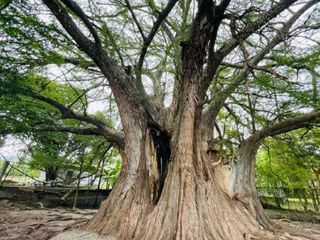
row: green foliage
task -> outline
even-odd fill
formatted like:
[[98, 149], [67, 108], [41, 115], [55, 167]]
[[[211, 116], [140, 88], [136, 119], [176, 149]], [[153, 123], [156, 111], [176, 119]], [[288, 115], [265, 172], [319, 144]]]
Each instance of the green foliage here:
[[72, 164], [67, 157], [66, 149], [68, 141], [68, 135], [64, 133], [51, 133], [49, 134], [38, 134], [32, 137], [32, 141], [33, 140], [29, 147], [29, 151], [31, 155], [31, 158], [29, 162], [30, 165], [36, 168], [47, 169], [51, 167], [57, 168], [67, 168]]
[[88, 136], [74, 136], [64, 133], [53, 133], [47, 134], [44, 133], [33, 136], [31, 144], [29, 146], [29, 150], [30, 158], [25, 159], [24, 162], [28, 164], [33, 169], [42, 169], [49, 173], [55, 172], [58, 175], [63, 178], [67, 170], [72, 170], [79, 173], [81, 171], [87, 175], [93, 175], [97, 174], [103, 162], [105, 162], [103, 173], [103, 178], [106, 178], [108, 182], [108, 186], [111, 187], [115, 181], [119, 173], [121, 165], [117, 151], [105, 151], [110, 148], [103, 138]]
[[108, 158], [108, 161], [104, 170], [103, 174], [106, 180], [106, 184], [107, 184], [106, 188], [109, 189], [111, 189], [118, 177], [120, 173], [121, 167], [121, 161], [120, 161], [118, 152], [114, 151], [112, 151]]
[[[10, 5], [0, 12], [0, 134], [17, 133], [21, 136], [33, 140], [29, 150], [32, 154], [32, 163], [35, 167], [79, 170], [82, 161], [86, 172], [95, 174], [102, 159], [107, 155], [112, 159], [117, 157], [103, 153], [109, 146], [104, 139], [86, 136], [72, 136], [66, 133], [56, 133], [44, 134], [36, 131], [38, 126], [93, 128], [92, 123], [68, 118], [58, 108], [32, 96], [35, 93], [62, 105], [72, 113], [86, 116], [90, 100], [111, 99], [110, 90], [107, 85], [105, 77], [87, 56], [81, 52], [53, 16], [44, 11], [43, 6], [35, 7], [38, 2], [22, 0], [12, 0]], [[284, 37], [285, 41], [275, 46], [257, 66], [249, 66], [249, 61], [270, 43], [278, 28], [279, 22], [287, 19], [276, 19], [272, 22], [264, 24], [262, 28], [244, 41], [240, 47], [233, 50], [225, 59], [230, 65], [217, 63], [218, 74], [204, 77], [214, 78], [207, 94], [204, 106], [216, 101], [222, 101], [225, 106], [218, 117], [220, 130], [220, 136], [216, 140], [215, 147], [229, 157], [233, 157], [237, 146], [248, 135], [260, 128], [283, 120], [307, 109], [319, 109], [319, 46], [313, 45], [304, 51], [295, 50], [296, 43], [289, 42], [296, 32]], [[136, 15], [140, 24], [139, 28], [135, 23], [131, 12], [123, 1], [86, 1], [79, 3], [101, 38], [102, 46], [119, 64], [135, 68], [148, 33], [152, 31], [154, 23], [166, 4], [166, 1], [131, 1], [131, 9]], [[162, 24], [149, 47], [141, 72], [164, 90], [163, 96], [169, 96], [174, 81], [178, 84], [182, 79], [181, 43], [189, 44], [188, 39], [192, 30], [192, 22], [196, 15], [196, 2], [187, 0], [181, 0]], [[274, 184], [278, 181], [299, 183], [309, 178], [308, 167], [300, 162], [308, 157], [309, 163], [316, 162], [316, 145], [300, 146], [268, 139], [269, 150], [265, 149], [260, 151], [259, 156], [261, 160], [259, 173], [264, 172], [268, 178], [260, 181]], [[209, 36], [217, 41], [213, 47], [219, 59], [219, 47], [226, 46], [249, 24], [259, 19], [270, 3], [261, 0], [252, 2], [231, 1], [217, 36]], [[115, 107], [111, 106], [108, 110], [95, 113], [95, 117], [114, 129], [119, 123]], [[120, 163], [115, 160], [105, 172], [113, 182], [120, 170]], [[70, 10], [69, 13], [78, 27], [92, 41], [93, 39], [82, 22]], [[306, 26], [320, 19], [313, 16], [305, 19], [301, 36], [305, 37], [309, 33]], [[245, 67], [251, 68], [243, 80], [236, 79]], [[282, 164], [290, 164], [297, 167], [284, 172]], [[290, 148], [299, 149], [300, 154], [293, 154]], [[98, 89], [101, 95], [89, 92], [93, 89]], [[1, 1], [0, 9], [10, 1]], [[294, 180], [293, 173], [299, 173], [299, 179]], [[146, 37], [140, 37], [141, 28]], [[273, 172], [281, 171], [278, 177]], [[203, 67], [209, 62], [207, 58]], [[250, 7], [244, 5], [250, 2]], [[293, 142], [299, 141], [297, 137]], [[243, 55], [248, 55], [246, 60]]]
[[305, 131], [307, 130], [299, 130], [291, 133], [282, 135], [277, 138], [270, 138], [266, 141], [264, 146], [259, 151], [257, 159], [257, 168], [256, 173], [258, 186], [277, 186], [279, 183], [287, 187], [299, 187], [304, 188], [308, 187], [311, 181], [316, 181], [316, 175], [320, 168], [320, 153], [318, 148], [320, 141], [320, 132], [317, 130]]
[[62, 52], [71, 50], [70, 42], [62, 37], [63, 33], [58, 30], [54, 24], [45, 24], [37, 15], [33, 13], [32, 8], [27, 4], [17, 1], [13, 1], [3, 12], [0, 16], [0, 33], [2, 37], [0, 41], [0, 44], [2, 51], [0, 55], [0, 62], [5, 62], [7, 66], [10, 65], [14, 65], [34, 67], [48, 63], [52, 63], [59, 64], [64, 62], [64, 58]]

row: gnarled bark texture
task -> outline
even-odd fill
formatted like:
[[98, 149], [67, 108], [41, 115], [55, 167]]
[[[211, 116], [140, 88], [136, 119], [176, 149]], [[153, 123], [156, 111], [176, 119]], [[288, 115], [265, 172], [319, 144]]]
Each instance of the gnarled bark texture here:
[[[317, 1], [309, 1], [288, 19], [267, 44], [252, 57], [244, 57], [243, 65], [233, 78], [228, 80], [221, 89], [214, 89], [212, 99], [208, 100], [206, 94], [209, 90], [209, 86], [216, 86], [215, 78], [218, 68], [224, 59], [250, 36], [292, 5], [297, 0], [282, 0], [274, 4], [257, 19], [245, 25], [244, 29], [234, 29], [236, 17], [230, 15], [232, 38], [222, 44], [215, 44], [220, 24], [229, 14], [225, 14], [231, 0], [214, 1], [210, 0], [199, 0], [196, 5], [197, 9], [188, 34], [180, 44], [179, 61], [179, 69], [175, 77], [172, 103], [169, 108], [165, 108], [163, 103], [155, 104], [147, 94], [141, 81], [142, 66], [147, 50], [159, 28], [178, 0], [170, 0], [158, 16], [148, 36], [143, 35], [143, 46], [136, 71], [136, 76], [123, 69], [105, 50], [94, 27], [79, 6], [73, 0], [43, 0], [68, 33], [79, 46], [94, 62], [108, 80], [119, 109], [124, 135], [116, 133], [105, 124], [98, 120], [78, 115], [54, 101], [36, 95], [32, 95], [58, 108], [64, 117], [77, 119], [95, 125], [95, 129], [83, 129], [77, 131], [84, 133], [98, 132], [119, 148], [123, 162], [121, 173], [110, 196], [104, 201], [95, 217], [87, 224], [87, 228], [107, 236], [111, 239], [137, 239], [141, 240], [154, 239], [164, 240], [179, 239], [251, 239], [295, 239], [288, 234], [271, 232], [275, 228], [264, 214], [257, 196], [254, 178], [255, 158], [260, 142], [266, 137], [307, 126], [310, 121], [319, 122], [320, 113], [315, 111], [283, 121], [258, 131], [253, 128], [253, 135], [241, 143], [233, 160], [225, 164], [225, 152], [218, 152], [213, 137], [213, 124], [229, 96], [240, 86], [259, 63], [271, 50], [286, 39], [290, 29], [298, 18]], [[81, 31], [66, 10], [66, 6], [80, 18], [93, 37], [94, 42]], [[129, 10], [134, 16], [130, 3], [126, 1]]]
[[[191, 67], [184, 74], [184, 83], [176, 113], [170, 125], [175, 127], [168, 130], [163, 129], [150, 123], [147, 118], [134, 110], [124, 99], [117, 104], [127, 104], [121, 107], [121, 115], [125, 138], [125, 148], [121, 153], [123, 160], [123, 167], [119, 178], [110, 196], [102, 205], [96, 216], [88, 223], [87, 228], [114, 239], [248, 239], [252, 236], [265, 239], [274, 239], [274, 235], [266, 231], [261, 231], [265, 227], [272, 227], [270, 221], [265, 217], [255, 189], [254, 172], [254, 163], [259, 144], [259, 139], [252, 137], [240, 145], [236, 161], [223, 166], [223, 152], [213, 154], [208, 144], [208, 140], [211, 134], [208, 130], [201, 108], [197, 101], [200, 91], [197, 84], [202, 77], [202, 72]], [[202, 54], [197, 51], [191, 54], [196, 57]]]
[[123, 112], [123, 122], [125, 133], [125, 150], [121, 153], [123, 160], [123, 167], [119, 178], [109, 198], [103, 202], [96, 216], [88, 223], [87, 228], [114, 239], [249, 239], [254, 236], [258, 239], [294, 239], [294, 236], [277, 236], [270, 232], [261, 230], [266, 227], [273, 227], [264, 214], [256, 193], [254, 178], [254, 162], [259, 143], [258, 139], [250, 138], [240, 146], [237, 159], [233, 162], [224, 166], [218, 154], [222, 157], [223, 153], [213, 154], [208, 149], [206, 128], [203, 127], [201, 116], [197, 110], [196, 100], [193, 95], [194, 89], [190, 88], [184, 105], [175, 119], [178, 123], [171, 135], [150, 125], [140, 117], [129, 111]]

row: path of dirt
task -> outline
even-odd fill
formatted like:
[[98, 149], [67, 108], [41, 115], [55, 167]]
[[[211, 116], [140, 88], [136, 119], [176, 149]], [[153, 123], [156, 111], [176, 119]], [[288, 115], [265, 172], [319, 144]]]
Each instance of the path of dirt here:
[[[49, 209], [41, 208], [40, 204], [38, 209], [31, 208], [20, 204], [14, 204], [7, 201], [0, 201], [0, 240], [23, 240], [27, 239], [38, 240], [108, 240], [111, 238], [101, 237], [94, 233], [85, 232], [80, 229], [81, 226], [95, 214], [96, 210], [78, 210], [74, 211], [69, 209], [59, 208]], [[287, 219], [280, 219], [275, 220], [282, 228], [288, 230], [295, 235], [303, 235], [308, 238], [317, 240], [320, 239], [320, 224], [307, 222], [301, 222], [291, 221]]]
[[65, 231], [69, 229], [77, 229], [89, 219], [93, 216], [96, 210], [78, 210], [74, 211], [69, 209], [60, 208], [48, 209], [41, 208], [37, 209], [32, 209], [29, 207], [19, 204], [13, 204], [6, 201], [0, 201], [0, 239], [3, 240], [25, 240], [23, 239], [44, 240], [49, 239], [57, 234]]

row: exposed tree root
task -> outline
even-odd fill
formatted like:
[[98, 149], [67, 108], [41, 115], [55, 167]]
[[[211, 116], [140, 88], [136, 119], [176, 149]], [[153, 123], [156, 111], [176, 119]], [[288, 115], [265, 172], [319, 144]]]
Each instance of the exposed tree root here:
[[14, 204], [10, 204], [9, 202], [1, 201], [0, 204], [0, 240], [22, 240], [26, 239], [39, 240], [47, 240], [59, 233], [66, 231], [72, 228], [80, 228], [88, 219], [92, 218], [92, 215], [97, 211], [93, 210], [80, 210], [76, 212], [65, 209], [30, 209], [30, 207]]
[[320, 231], [313, 236], [307, 233], [302, 232], [298, 233], [287, 229], [279, 228], [280, 224], [275, 224], [279, 227], [269, 230], [263, 229], [249, 210], [245, 207], [243, 203], [235, 199], [230, 199], [214, 182], [195, 179], [187, 170], [168, 177], [170, 181], [165, 187], [164, 192], [156, 206], [143, 204], [142, 195], [138, 199], [134, 199], [133, 195], [123, 200], [121, 207], [115, 211], [115, 209], [111, 209], [107, 206], [120, 206], [112, 204], [111, 198], [105, 202], [99, 212], [89, 224], [87, 229], [112, 238], [113, 239], [160, 239], [168, 240], [173, 239], [238, 239], [276, 239], [282, 240], [293, 239], [317, 239], [320, 235]]
[[[11, 207], [0, 203], [1, 206], [3, 206], [0, 210], [0, 239], [6, 240], [8, 239], [15, 240], [26, 239], [43, 240], [47, 239], [60, 240], [72, 239], [83, 240], [103, 240], [128, 239], [128, 237], [121, 238], [117, 238], [110, 236], [102, 236], [95, 233], [79, 229], [80, 225], [84, 223], [88, 219], [92, 217], [95, 211], [83, 211], [83, 210], [74, 212], [61, 209], [49, 209], [25, 210], [19, 206]], [[254, 240], [259, 239], [310, 239], [315, 240], [320, 238], [320, 225], [303, 222], [289, 222], [278, 220], [274, 222], [281, 228], [273, 231], [267, 231], [259, 228], [257, 233], [246, 233], [234, 239], [249, 239]], [[197, 237], [195, 238], [186, 238], [189, 239], [202, 239]], [[177, 235], [175, 239], [180, 239]], [[210, 240], [215, 238], [206, 238]]]

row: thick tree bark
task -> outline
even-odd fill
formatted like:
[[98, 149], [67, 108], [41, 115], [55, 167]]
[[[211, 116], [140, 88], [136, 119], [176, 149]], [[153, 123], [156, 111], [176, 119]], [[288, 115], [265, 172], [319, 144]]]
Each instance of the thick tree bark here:
[[[264, 214], [262, 207], [257, 196], [254, 171], [256, 154], [261, 140], [261, 136], [255, 135], [243, 142], [239, 148], [237, 160], [227, 165], [223, 165], [224, 152], [214, 153], [208, 144], [208, 140], [212, 134], [208, 128], [207, 119], [202, 111], [202, 107], [199, 103], [203, 98], [203, 91], [201, 87], [205, 50], [208, 38], [198, 32], [198, 26], [194, 26], [194, 38], [187, 42], [182, 43], [182, 55], [183, 65], [182, 82], [174, 113], [169, 124], [170, 130], [161, 129], [142, 112], [137, 111], [133, 104], [121, 98], [121, 94], [115, 94], [119, 108], [124, 131], [125, 147], [121, 153], [123, 160], [123, 167], [119, 178], [110, 196], [102, 205], [96, 216], [88, 223], [87, 228], [114, 239], [249, 239], [251, 235], [261, 239], [294, 239], [294, 237], [276, 236], [269, 231], [261, 230], [265, 228], [273, 228], [272, 224]], [[200, 23], [203, 16], [198, 16]]]
[[256, 155], [258, 150], [260, 146], [261, 141], [257, 138], [255, 134], [249, 138], [241, 143], [238, 152], [235, 162], [232, 164], [234, 175], [233, 197], [244, 203], [244, 205], [248, 208], [260, 225], [267, 229], [271, 229], [276, 226], [266, 217], [260, 201], [258, 197], [256, 188], [255, 179], [255, 171]]
[[[121, 173], [109, 197], [101, 206], [96, 216], [88, 223], [87, 228], [107, 236], [111, 239], [249, 239], [253, 236], [259, 239], [293, 239], [295, 237], [261, 230], [265, 228], [274, 228], [264, 214], [257, 196], [254, 179], [255, 158], [259, 145], [263, 138], [307, 125], [306, 120], [318, 119], [319, 113], [312, 113], [304, 118], [293, 118], [293, 124], [286, 123], [286, 129], [281, 123], [255, 134], [240, 145], [235, 161], [227, 165], [223, 164], [224, 153], [214, 151], [214, 146], [209, 146], [212, 133], [209, 121], [213, 122], [227, 98], [246, 76], [250, 69], [248, 64], [241, 76], [224, 91], [218, 94], [211, 114], [203, 114], [203, 104], [206, 99], [206, 92], [220, 62], [244, 40], [296, 1], [283, 0], [271, 7], [260, 19], [249, 24], [233, 38], [216, 51], [214, 50], [216, 36], [225, 11], [230, 1], [222, 0], [218, 6], [212, 0], [198, 0], [198, 9], [187, 41], [181, 42], [182, 52], [181, 66], [182, 72], [175, 83], [173, 101], [165, 124], [161, 124], [159, 113], [143, 91], [138, 72], [137, 83], [112, 59], [102, 47], [98, 36], [90, 22], [74, 1], [64, 0], [64, 4], [80, 18], [94, 37], [94, 42], [85, 36], [72, 19], [59, 0], [43, 0], [69, 34], [84, 52], [90, 56], [108, 80], [118, 106], [124, 132], [124, 144], [121, 137], [99, 123], [90, 121], [100, 129], [105, 129], [109, 140], [117, 140], [123, 162]], [[144, 44], [138, 66], [140, 71], [148, 47], [153, 37], [163, 20], [160, 16], [167, 16], [177, 1], [171, 0], [160, 15]], [[253, 65], [257, 65], [269, 50], [283, 40], [279, 33], [273, 41], [254, 58]], [[285, 27], [290, 27], [296, 19], [292, 18]], [[206, 63], [209, 76], [203, 73]], [[77, 119], [84, 119], [76, 115], [71, 115]]]
[[296, 239], [292, 236], [275, 235], [271, 232], [262, 230], [264, 226], [271, 227], [272, 225], [264, 214], [256, 194], [254, 183], [254, 159], [258, 144], [251, 146], [249, 142], [243, 146], [239, 152], [238, 159], [233, 166], [224, 165], [216, 162], [217, 158], [209, 154], [206, 149], [206, 142], [203, 138], [203, 129], [196, 124], [195, 106], [189, 106], [181, 117], [179, 127], [172, 137], [170, 146], [171, 150], [170, 158], [164, 179], [163, 190], [159, 187], [161, 171], [156, 160], [156, 154], [162, 154], [155, 149], [156, 144], [150, 132], [150, 127], [140, 119], [131, 118], [130, 129], [126, 135], [126, 147], [122, 155], [124, 159], [124, 165], [119, 178], [110, 196], [101, 206], [96, 216], [88, 223], [87, 228], [114, 239], [250, 239], [250, 235], [259, 239]]
[[265, 227], [272, 227], [270, 221], [265, 217], [256, 193], [254, 178], [254, 162], [259, 143], [256, 137], [250, 138], [239, 147], [238, 160], [230, 166], [219, 163], [219, 157], [223, 158], [223, 153], [211, 154], [208, 145], [208, 134], [195, 95], [197, 91], [197, 84], [189, 84], [197, 81], [198, 75], [187, 75], [191, 78], [186, 84], [173, 126], [177, 126], [170, 133], [164, 132], [148, 122], [139, 112], [135, 112], [129, 105], [123, 106], [121, 115], [125, 138], [125, 148], [121, 153], [123, 160], [123, 165], [120, 176], [110, 196], [104, 201], [95, 217], [88, 224], [86, 228], [107, 236], [112, 239], [248, 239], [252, 236], [263, 239], [296, 239], [292, 236], [288, 237], [261, 230]]

